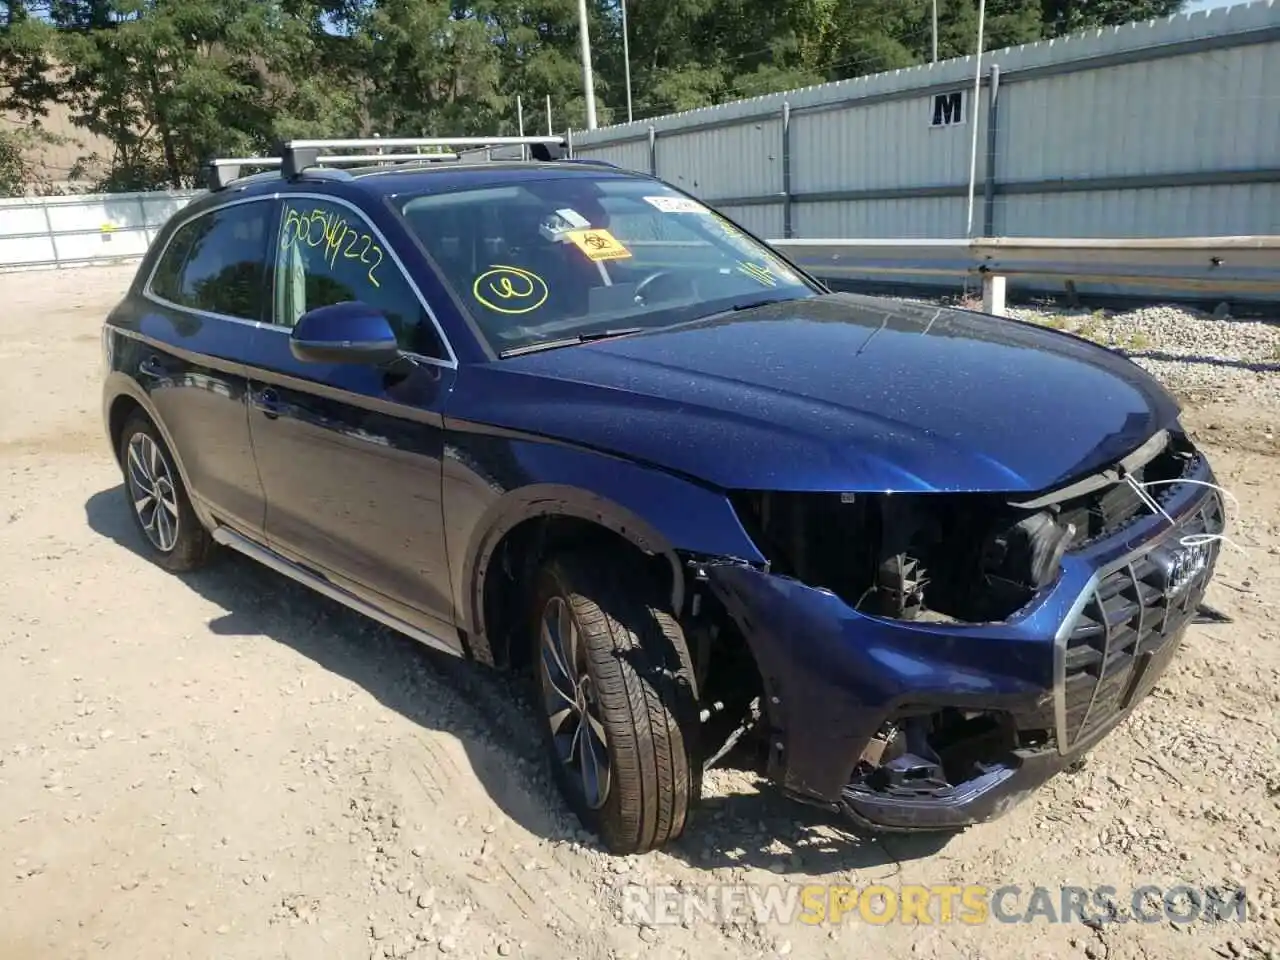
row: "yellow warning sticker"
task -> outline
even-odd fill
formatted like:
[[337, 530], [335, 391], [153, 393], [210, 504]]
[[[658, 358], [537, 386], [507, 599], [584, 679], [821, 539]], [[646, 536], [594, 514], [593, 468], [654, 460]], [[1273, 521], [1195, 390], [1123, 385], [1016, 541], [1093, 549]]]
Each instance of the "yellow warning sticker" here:
[[592, 261], [603, 261], [630, 258], [632, 253], [606, 229], [581, 229], [566, 232], [564, 236], [577, 246]]

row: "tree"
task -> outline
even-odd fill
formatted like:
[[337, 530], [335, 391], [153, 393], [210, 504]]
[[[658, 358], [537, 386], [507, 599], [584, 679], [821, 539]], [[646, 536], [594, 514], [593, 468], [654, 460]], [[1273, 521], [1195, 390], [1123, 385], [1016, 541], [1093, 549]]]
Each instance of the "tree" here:
[[[557, 130], [584, 125], [586, 114], [579, 62], [578, 0], [0, 0], [0, 107], [22, 130], [2, 131], [0, 189], [32, 175], [19, 164], [51, 103], [72, 104], [77, 124], [113, 143], [107, 190], [189, 186], [207, 156], [265, 153], [281, 138], [302, 136], [508, 134], [516, 132], [516, 97], [526, 105], [526, 131], [541, 130], [543, 98], [552, 99]], [[927, 62], [931, 45], [931, 0], [630, 0], [628, 18], [634, 112], [640, 118]], [[1184, 0], [988, 0], [985, 45], [988, 49], [1174, 12]], [[602, 124], [625, 114], [621, 0], [588, 0], [598, 116]], [[939, 56], [963, 56], [974, 52], [978, 0], [939, 0]]]

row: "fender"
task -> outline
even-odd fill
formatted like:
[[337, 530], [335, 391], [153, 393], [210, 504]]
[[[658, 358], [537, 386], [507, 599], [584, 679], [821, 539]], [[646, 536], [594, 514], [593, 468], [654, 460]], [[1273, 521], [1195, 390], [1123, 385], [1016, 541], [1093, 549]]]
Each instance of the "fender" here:
[[728, 556], [759, 564], [766, 562], [743, 528], [724, 493], [654, 468], [642, 466], [624, 459], [558, 442], [515, 435], [507, 431], [483, 432], [474, 429], [450, 432], [446, 442], [443, 500], [457, 609], [464, 629], [474, 638], [474, 648], [482, 658], [488, 645], [483, 606], [485, 573], [501, 541], [520, 523], [542, 517], [572, 517], [594, 523], [630, 541], [646, 554], [662, 557], [672, 570], [672, 609], [681, 610], [685, 595], [682, 553], [706, 556]]
[[104, 428], [113, 457], [123, 470], [123, 464], [119, 464], [119, 451], [115, 449], [111, 434], [111, 412], [117, 402], [125, 398], [132, 400], [141, 408], [159, 432], [176, 467], [193, 509], [202, 525], [211, 531], [218, 525], [205, 503], [193, 488], [166, 424], [159, 415], [147, 392], [134, 380], [118, 370], [111, 370], [104, 379], [102, 416]]

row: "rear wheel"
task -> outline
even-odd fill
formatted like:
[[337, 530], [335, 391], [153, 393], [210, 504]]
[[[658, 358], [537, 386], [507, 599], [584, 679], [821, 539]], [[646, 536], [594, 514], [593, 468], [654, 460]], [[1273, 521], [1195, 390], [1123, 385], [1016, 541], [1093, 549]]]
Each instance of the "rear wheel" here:
[[136, 412], [127, 421], [121, 435], [119, 456], [125, 479], [125, 492], [131, 516], [159, 565], [173, 572], [189, 571], [203, 565], [212, 553], [214, 542], [195, 514], [175, 463], [153, 423], [142, 413]]
[[682, 834], [692, 806], [700, 795], [701, 779], [696, 747], [697, 723], [694, 675], [682, 629], [662, 607], [643, 572], [613, 567], [598, 553], [574, 553], [555, 557], [540, 570], [532, 612], [534, 684], [547, 746], [558, 784], [577, 816], [616, 854], [641, 853], [661, 846]]

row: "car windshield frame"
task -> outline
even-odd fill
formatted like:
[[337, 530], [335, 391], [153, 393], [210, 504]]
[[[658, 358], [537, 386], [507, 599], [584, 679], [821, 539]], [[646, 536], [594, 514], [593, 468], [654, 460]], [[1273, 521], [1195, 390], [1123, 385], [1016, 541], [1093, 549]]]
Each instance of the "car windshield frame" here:
[[[652, 332], [763, 304], [822, 296], [829, 290], [770, 246], [718, 210], [657, 179], [610, 170], [597, 172], [566, 171], [560, 176], [494, 178], [462, 186], [397, 192], [384, 198], [463, 315], [485, 352], [496, 360], [615, 336]], [[568, 258], [573, 270], [585, 270], [582, 284], [567, 286], [573, 294], [613, 305], [616, 309], [564, 313], [548, 312], [536, 325], [523, 318], [537, 309], [493, 312], [480, 297], [518, 299], [527, 291], [546, 302], [552, 285], [541, 275], [502, 252], [483, 258], [473, 241], [469, 270], [447, 261], [441, 235], [431, 236], [414, 215], [466, 212], [469, 223], [494, 214], [496, 203], [521, 193], [540, 204], [539, 237], [525, 249]], [[646, 303], [633, 296], [641, 282], [613, 276], [620, 263], [646, 274], [641, 280], [652, 285], [683, 272], [690, 284], [688, 296]], [[638, 253], [680, 244], [723, 256], [705, 269], [684, 263], [646, 264]], [[693, 240], [637, 240], [615, 217], [644, 213], [652, 230], [692, 233]], [[614, 256], [610, 250], [593, 256], [582, 241], [602, 233], [626, 253]], [[715, 296], [701, 296], [696, 277], [721, 285]], [[482, 240], [485, 245], [511, 245], [506, 235]], [[593, 269], [606, 277], [597, 288]], [[526, 223], [523, 240], [533, 239]], [[622, 209], [606, 209], [606, 204], [622, 204]], [[474, 201], [478, 194], [496, 199]], [[591, 215], [578, 212], [575, 203]]]

